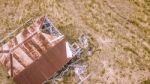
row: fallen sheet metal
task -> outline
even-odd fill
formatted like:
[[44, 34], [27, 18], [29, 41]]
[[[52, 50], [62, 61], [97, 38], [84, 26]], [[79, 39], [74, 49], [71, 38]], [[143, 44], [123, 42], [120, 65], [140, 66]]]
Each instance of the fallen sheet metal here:
[[72, 57], [71, 49], [70, 48], [67, 41], [66, 41], [64, 37], [51, 23], [48, 19], [47, 17], [43, 17], [36, 20], [31, 26], [20, 33], [14, 38], [7, 42], [7, 43], [0, 47], [0, 62], [5, 66], [7, 70], [9, 75], [12, 76], [16, 83], [17, 84], [40, 84], [45, 80], [46, 80], [50, 77], [56, 72], [62, 68]]
[[81, 35], [79, 38], [79, 42], [82, 48], [86, 48], [84, 49], [88, 48], [89, 44], [88, 40], [88, 36], [85, 34]]

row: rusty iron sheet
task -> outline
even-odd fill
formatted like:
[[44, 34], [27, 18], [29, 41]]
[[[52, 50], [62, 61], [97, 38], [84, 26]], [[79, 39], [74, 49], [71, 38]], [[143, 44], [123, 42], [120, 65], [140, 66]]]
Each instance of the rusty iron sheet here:
[[[20, 72], [25, 69], [25, 66], [27, 66], [33, 62], [34, 61], [30, 59], [27, 53], [20, 48], [21, 44], [22, 45], [32, 38], [33, 38], [37, 35], [35, 34], [41, 34], [42, 36], [42, 33], [38, 33], [39, 29], [39, 27], [40, 29], [42, 25], [44, 20], [44, 17], [43, 17], [39, 19], [35, 22], [35, 23], [25, 30], [20, 33], [14, 38], [12, 39], [1, 47], [0, 46], [0, 51], [3, 51], [0, 54], [0, 61], [4, 66], [5, 64], [7, 71], [8, 69], [9, 76], [11, 73], [10, 74], [11, 69], [10, 54], [11, 53], [13, 56], [12, 60], [14, 64], [13, 65], [14, 75], [18, 74]], [[2, 53], [5, 51], [9, 51], [11, 52], [9, 53]]]
[[[15, 79], [16, 84], [40, 84], [45, 80], [52, 76], [52, 74], [53, 74], [66, 64], [70, 59], [71, 58], [67, 58], [66, 49], [66, 42], [63, 36], [55, 37], [57, 36], [52, 36], [52, 35], [41, 32], [40, 29], [42, 26], [45, 20], [45, 17], [41, 17], [43, 18], [38, 19], [35, 23], [25, 30], [20, 33], [14, 38], [12, 39], [1, 47], [0, 48], [0, 63], [4, 65], [5, 66], [7, 70], [9, 75], [13, 75], [14, 81]], [[9, 51], [10, 53], [6, 53]]]
[[57, 71], [61, 69], [70, 59], [67, 58], [66, 53], [65, 40], [62, 40], [62, 41], [58, 43], [58, 44], [51, 48], [50, 47], [46, 53], [42, 53], [44, 54], [37, 60], [36, 60], [31, 64], [24, 70], [20, 73], [14, 77], [14, 81], [15, 80], [17, 84], [42, 84], [43, 81], [48, 79], [50, 77]]

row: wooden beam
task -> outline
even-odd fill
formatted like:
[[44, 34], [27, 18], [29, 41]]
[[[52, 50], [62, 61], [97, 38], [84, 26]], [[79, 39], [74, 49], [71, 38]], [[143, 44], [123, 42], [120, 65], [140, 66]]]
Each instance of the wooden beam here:
[[10, 57], [11, 69], [11, 77], [13, 77], [13, 56], [10, 52]]
[[9, 53], [9, 50], [0, 50], [0, 53]]

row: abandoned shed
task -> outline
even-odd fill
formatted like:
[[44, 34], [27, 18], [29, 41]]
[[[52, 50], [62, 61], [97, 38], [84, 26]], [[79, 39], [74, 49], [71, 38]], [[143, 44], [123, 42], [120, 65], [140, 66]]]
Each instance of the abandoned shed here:
[[64, 37], [52, 24], [48, 19], [47, 17], [42, 17], [38, 19], [37, 19], [33, 24], [24, 30], [6, 43], [0, 47], [0, 61], [6, 68], [9, 75], [12, 76], [16, 84], [41, 84], [46, 80], [51, 77], [54, 73], [61, 69], [72, 57], [72, 52], [70, 47], [69, 44]]

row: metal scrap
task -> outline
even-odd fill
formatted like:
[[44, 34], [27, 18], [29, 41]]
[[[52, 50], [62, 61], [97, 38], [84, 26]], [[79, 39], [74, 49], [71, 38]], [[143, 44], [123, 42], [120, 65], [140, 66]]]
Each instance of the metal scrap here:
[[88, 40], [88, 36], [85, 34], [81, 35], [79, 38], [79, 42], [82, 48], [87, 48], [89, 44]]
[[62, 81], [63, 78], [65, 74], [69, 73], [69, 71], [74, 70], [72, 71], [76, 74], [74, 75], [78, 77], [76, 78], [80, 78], [77, 80], [80, 80], [76, 83], [80, 84], [88, 78], [89, 78], [90, 74], [89, 75], [85, 74], [87, 73], [87, 65], [84, 65], [80, 64], [81, 53], [83, 52], [83, 49], [87, 49], [88, 51], [87, 55], [88, 53], [88, 55], [92, 55], [93, 51], [93, 48], [91, 47], [89, 47], [89, 43], [88, 36], [84, 34], [83, 36], [82, 34], [80, 38], [79, 36], [79, 42], [74, 42], [73, 44], [69, 44], [71, 50], [73, 54], [73, 57], [77, 58], [76, 60], [70, 61], [72, 63], [67, 64], [66, 67], [62, 68], [64, 69], [55, 74], [55, 76], [52, 76], [54, 77], [50, 79], [51, 83], [54, 84], [58, 84], [58, 81]]
[[[59, 34], [59, 33], [55, 27], [49, 27], [53, 24], [47, 21], [46, 17], [42, 17], [38, 19], [34, 22], [34, 23], [25, 29], [23, 30], [13, 38], [8, 41], [7, 43], [3, 44], [0, 48], [0, 63], [4, 65], [10, 77], [11, 75], [16, 84], [40, 84], [44, 81], [50, 77], [56, 72], [62, 68], [65, 64], [71, 60], [72, 56], [68, 56], [67, 52], [66, 43], [67, 42], [64, 37], [64, 36]], [[52, 34], [48, 34], [40, 31], [40, 30], [43, 26], [43, 25], [47, 28], [46, 32], [50, 30], [48, 29], [52, 29], [53, 30], [49, 32]], [[16, 33], [18, 30], [13, 31]], [[9, 51], [6, 50], [10, 50], [10, 53], [6, 53], [9, 52]], [[62, 75], [65, 74], [66, 70]], [[5, 39], [1, 41], [2, 43]], [[13, 35], [14, 33], [10, 34]], [[59, 35], [61, 36], [56, 36]]]
[[50, 35], [57, 36], [61, 36], [62, 35], [57, 29], [56, 27], [55, 29], [55, 27], [50, 20], [46, 17], [42, 27], [40, 30], [45, 33], [52, 34]]
[[80, 80], [83, 80], [84, 78], [84, 74], [86, 71], [86, 67], [88, 66], [84, 65], [81, 65], [79, 66], [80, 65], [76, 66], [74, 70], [76, 75], [77, 75]]
[[78, 44], [76, 43], [72, 43], [74, 44], [70, 45], [73, 55], [74, 56], [75, 56], [79, 57], [82, 52], [82, 50]]

